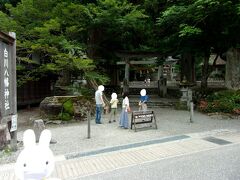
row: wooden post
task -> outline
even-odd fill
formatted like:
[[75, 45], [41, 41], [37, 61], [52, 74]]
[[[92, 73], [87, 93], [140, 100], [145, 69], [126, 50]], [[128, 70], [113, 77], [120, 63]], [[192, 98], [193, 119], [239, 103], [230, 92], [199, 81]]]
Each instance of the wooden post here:
[[[11, 61], [12, 67], [12, 81], [13, 79], [12, 87], [13, 97], [12, 101], [13, 105], [13, 115], [16, 115], [17, 113], [17, 102], [16, 85], [16, 33], [14, 32], [9, 32], [9, 35], [15, 39], [12, 46], [12, 63]], [[12, 133], [11, 146], [12, 150], [16, 151], [17, 149], [17, 127], [16, 130], [12, 132], [10, 133]]]
[[190, 123], [193, 123], [194, 115], [194, 110], [193, 112], [194, 108], [194, 105], [192, 101], [190, 103]]
[[129, 84], [129, 59], [126, 58], [125, 61], [125, 78]]

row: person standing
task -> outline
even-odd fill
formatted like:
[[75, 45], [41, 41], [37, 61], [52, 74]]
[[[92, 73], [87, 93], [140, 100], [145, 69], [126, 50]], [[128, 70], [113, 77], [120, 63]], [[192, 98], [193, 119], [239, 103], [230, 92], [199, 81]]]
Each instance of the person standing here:
[[104, 101], [102, 96], [103, 96], [104, 87], [105, 86], [101, 85], [97, 87], [99, 88], [98, 89], [95, 93], [96, 109], [96, 124], [102, 124], [101, 120], [102, 110], [105, 105]]
[[120, 127], [127, 129], [128, 129], [128, 123], [129, 125], [128, 120], [129, 122], [128, 117], [128, 113], [130, 110], [130, 106], [129, 102], [128, 93], [126, 92], [124, 92], [123, 95], [122, 107], [122, 111], [120, 117]]
[[147, 110], [147, 103], [149, 99], [148, 95], [146, 95], [146, 89], [142, 89], [140, 92], [141, 97], [140, 95], [139, 107], [139, 111], [142, 111], [140, 110], [145, 111]]
[[116, 122], [117, 106], [117, 105], [119, 101], [117, 98], [117, 94], [116, 93], [112, 93], [110, 102], [111, 106], [111, 112], [110, 116], [109, 123], [111, 123], [112, 116], [114, 116], [113, 121], [114, 122]]

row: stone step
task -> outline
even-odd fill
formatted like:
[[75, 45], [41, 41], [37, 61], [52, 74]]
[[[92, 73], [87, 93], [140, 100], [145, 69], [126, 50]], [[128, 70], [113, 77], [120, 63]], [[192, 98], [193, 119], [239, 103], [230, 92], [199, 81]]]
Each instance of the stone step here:
[[134, 88], [129, 88], [129, 94], [131, 95], [135, 95], [140, 94], [141, 89], [146, 89], [147, 93], [147, 94], [152, 95], [157, 95], [158, 91], [158, 89], [156, 88], [148, 87], [142, 86], [144, 87]]
[[[155, 107], [174, 107], [174, 105], [180, 100], [176, 99], [160, 98], [159, 96], [155, 95], [151, 95], [149, 96], [150, 98], [148, 104], [147, 102], [148, 107], [152, 108]], [[131, 95], [129, 96], [130, 102], [131, 104], [135, 104], [137, 105], [139, 101], [140, 96], [138, 95]]]

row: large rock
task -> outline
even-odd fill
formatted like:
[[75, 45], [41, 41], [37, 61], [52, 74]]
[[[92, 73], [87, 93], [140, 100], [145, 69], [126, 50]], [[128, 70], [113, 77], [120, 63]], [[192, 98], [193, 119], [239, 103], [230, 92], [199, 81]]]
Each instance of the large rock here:
[[62, 103], [59, 102], [57, 97], [53, 96], [54, 97], [46, 97], [40, 104], [40, 114], [43, 119], [57, 120], [58, 118], [58, 116], [62, 109]]
[[95, 112], [95, 104], [93, 101], [93, 100], [85, 98], [84, 96], [54, 96], [52, 97], [46, 97], [40, 104], [40, 113], [43, 119], [54, 120], [59, 120], [61, 116], [59, 116], [62, 112], [64, 113], [68, 113], [64, 108], [64, 103], [65, 103], [69, 100], [71, 100], [72, 104], [73, 112], [71, 115], [75, 119], [81, 120], [85, 120], [87, 118], [87, 114], [89, 111], [92, 116]]

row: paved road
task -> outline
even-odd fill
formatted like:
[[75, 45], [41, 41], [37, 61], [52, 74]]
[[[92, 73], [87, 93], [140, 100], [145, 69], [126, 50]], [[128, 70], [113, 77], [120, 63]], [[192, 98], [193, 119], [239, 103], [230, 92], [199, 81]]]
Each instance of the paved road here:
[[149, 162], [115, 170], [85, 177], [79, 178], [75, 179], [82, 180], [98, 180], [102, 179], [107, 180], [120, 180], [124, 179], [141, 180], [201, 180], [240, 180], [240, 170], [239, 172], [240, 164], [240, 145], [238, 144], [236, 145], [232, 145], [225, 147], [203, 151], [197, 152], [192, 154], [188, 154], [160, 160], [154, 161]]
[[[100, 174], [107, 178], [110, 171], [111, 172], [124, 172], [123, 176], [129, 177], [131, 173], [123, 169], [135, 169], [133, 173], [138, 174], [139, 168], [146, 165], [151, 166], [152, 163], [157, 163], [161, 164], [160, 169], [153, 169], [153, 171], [165, 172], [166, 178], [169, 177], [168, 173], [172, 173], [173, 177], [183, 172], [187, 179], [188, 178], [187, 173], [188, 168], [196, 169], [205, 163], [204, 168], [209, 169], [208, 167], [215, 168], [216, 160], [222, 160], [217, 157], [211, 156], [202, 159], [200, 155], [198, 159], [189, 158], [185, 159], [190, 163], [181, 163], [181, 161], [186, 161], [180, 157], [190, 157], [201, 152], [213, 151], [221, 149], [227, 149], [231, 146], [235, 146], [239, 148], [240, 140], [240, 132], [222, 132], [209, 136], [203, 133], [200, 135], [192, 134], [177, 136], [166, 137], [161, 139], [157, 139], [140, 143], [129, 144], [124, 146], [120, 146], [113, 148], [106, 148], [101, 150], [91, 151], [88, 153], [81, 153], [74, 156], [64, 155], [66, 156], [55, 156], [58, 160], [54, 171], [51, 177], [57, 177], [63, 180], [72, 180], [97, 174], [95, 177], [98, 178]], [[13, 166], [0, 166], [0, 180], [16, 180], [13, 170]], [[230, 162], [232, 158], [237, 161], [238, 156], [234, 158], [237, 150], [233, 150], [230, 154], [222, 155], [218, 153], [223, 160], [229, 158]], [[223, 167], [229, 168], [229, 163], [227, 160], [226, 166], [223, 166], [224, 161], [219, 161], [219, 165]], [[177, 165], [172, 159], [174, 158], [180, 158]], [[153, 174], [153, 179], [159, 177], [159, 173]], [[169, 160], [169, 172], [165, 170], [168, 166], [166, 165]], [[201, 173], [196, 171], [197, 175], [201, 177]], [[231, 175], [238, 176], [235, 172]], [[178, 171], [172, 171], [175, 167]], [[205, 169], [199, 172], [205, 173]], [[194, 170], [191, 176], [194, 177]], [[215, 169], [217, 174], [219, 169]], [[145, 176], [152, 175], [147, 173]], [[180, 170], [183, 165], [184, 169]], [[234, 164], [239, 164], [238, 161]], [[236, 167], [232, 169], [236, 170]], [[161, 163], [163, 161], [166, 163]], [[121, 178], [117, 176], [116, 178]]]

